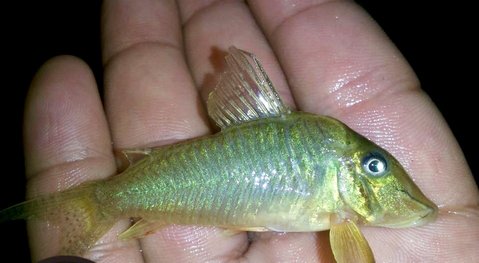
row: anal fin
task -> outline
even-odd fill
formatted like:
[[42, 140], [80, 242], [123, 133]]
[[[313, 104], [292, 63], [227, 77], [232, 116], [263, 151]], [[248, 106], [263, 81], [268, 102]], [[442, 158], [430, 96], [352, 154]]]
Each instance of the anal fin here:
[[270, 231], [270, 230], [264, 227], [225, 227], [225, 229], [223, 233], [226, 236], [232, 236], [242, 232], [263, 232]]
[[347, 263], [351, 262], [364, 263], [373, 263], [375, 262], [373, 254], [367, 241], [360, 231], [356, 224], [351, 221], [347, 220], [342, 222], [332, 224], [330, 230], [330, 241], [332, 250], [335, 258], [338, 263]]
[[140, 238], [153, 233], [159, 230], [165, 226], [167, 225], [160, 221], [150, 221], [143, 219], [141, 219], [135, 223], [129, 228], [120, 234], [118, 237], [121, 240], [125, 240], [135, 238]]

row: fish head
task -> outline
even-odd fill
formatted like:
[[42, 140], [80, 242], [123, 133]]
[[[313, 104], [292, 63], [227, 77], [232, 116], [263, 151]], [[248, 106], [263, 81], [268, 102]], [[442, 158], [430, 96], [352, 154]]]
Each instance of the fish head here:
[[434, 220], [437, 214], [437, 206], [425, 196], [409, 176], [401, 164], [387, 151], [345, 126], [345, 138], [342, 153], [338, 158], [340, 162], [338, 173], [338, 188], [341, 198], [346, 205], [347, 212], [354, 214], [360, 223], [366, 225], [396, 228], [419, 226]]

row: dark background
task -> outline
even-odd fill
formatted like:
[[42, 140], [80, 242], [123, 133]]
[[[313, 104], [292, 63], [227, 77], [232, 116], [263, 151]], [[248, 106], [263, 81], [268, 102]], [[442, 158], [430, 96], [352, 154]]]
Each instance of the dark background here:
[[[2, 5], [0, 40], [2, 69], [0, 75], [3, 81], [1, 111], [3, 120], [1, 125], [4, 141], [1, 153], [3, 167], [0, 195], [0, 209], [24, 200], [24, 170], [22, 146], [22, 117], [26, 91], [34, 73], [45, 60], [56, 55], [67, 54], [78, 56], [91, 65], [101, 86], [100, 34], [99, 30], [101, 1], [95, 0], [80, 0], [58, 1], [44, 0], [40, 1], [19, 1], [15, 4]], [[473, 172], [477, 174], [479, 155], [477, 149], [477, 141], [473, 137], [478, 120], [477, 99], [473, 92], [477, 85], [477, 42], [472, 40], [472, 36], [477, 34], [477, 28], [473, 28], [472, 6], [458, 6], [439, 4], [417, 4], [424, 1], [378, 1], [357, 1], [374, 17], [405, 56], [417, 73], [425, 91], [430, 95], [450, 125], [464, 152]], [[12, 256], [16, 258], [15, 262], [29, 262], [29, 257], [24, 222], [9, 222], [1, 225], [0, 249], [1, 257]]]

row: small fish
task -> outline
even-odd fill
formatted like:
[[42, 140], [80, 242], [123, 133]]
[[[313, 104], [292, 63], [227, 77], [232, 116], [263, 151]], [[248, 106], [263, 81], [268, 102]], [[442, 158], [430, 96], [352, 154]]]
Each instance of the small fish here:
[[[371, 250], [357, 225], [398, 228], [422, 225], [436, 218], [437, 206], [425, 197], [392, 155], [336, 119], [304, 112], [296, 112], [284, 105], [258, 60], [250, 53], [231, 47], [226, 57], [227, 67], [216, 89], [210, 94], [207, 104], [209, 115], [222, 130], [216, 134], [161, 147], [123, 152], [133, 162], [123, 173], [105, 180], [88, 182], [64, 191], [17, 204], [0, 212], [0, 221], [19, 219], [34, 219], [47, 220], [61, 228], [62, 254], [82, 255], [121, 218], [141, 218], [135, 224], [119, 235], [120, 239], [140, 238], [169, 224], [213, 226], [224, 228], [231, 232], [250, 231], [304, 232], [330, 230], [330, 243], [337, 262], [375, 262]], [[144, 156], [139, 160], [132, 159], [139, 155]]]

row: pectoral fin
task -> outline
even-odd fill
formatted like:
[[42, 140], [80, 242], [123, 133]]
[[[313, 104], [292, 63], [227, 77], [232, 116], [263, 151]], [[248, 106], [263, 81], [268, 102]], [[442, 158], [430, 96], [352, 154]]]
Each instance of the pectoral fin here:
[[135, 238], [140, 238], [153, 233], [159, 230], [165, 226], [166, 225], [162, 222], [156, 221], [150, 221], [143, 219], [141, 219], [138, 221], [129, 228], [123, 232], [118, 236], [119, 239], [124, 240]]
[[344, 221], [339, 223], [331, 225], [330, 232], [330, 241], [332, 250], [335, 258], [338, 263], [348, 263], [352, 262], [363, 263], [375, 263], [374, 257], [368, 243], [355, 223], [351, 221]]

